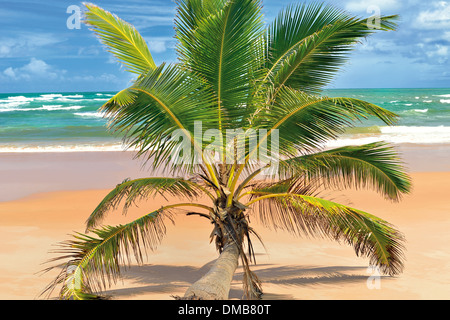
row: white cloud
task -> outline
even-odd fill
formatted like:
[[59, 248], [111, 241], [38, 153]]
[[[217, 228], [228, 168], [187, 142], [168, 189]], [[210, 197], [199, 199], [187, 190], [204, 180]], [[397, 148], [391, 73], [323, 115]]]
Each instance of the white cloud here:
[[58, 38], [51, 34], [41, 33], [22, 33], [14, 37], [5, 37], [7, 36], [0, 37], [0, 58], [16, 57], [29, 57], [34, 55], [39, 48], [45, 48], [49, 46], [54, 44], [59, 43], [64, 40]]
[[100, 75], [76, 75], [69, 77], [68, 76], [65, 80], [66, 82], [75, 83], [85, 83], [89, 82], [96, 83], [104, 83], [121, 84], [125, 85], [125, 79], [122, 79], [113, 74], [105, 73], [104, 73]]
[[159, 53], [163, 52], [167, 50], [166, 45], [166, 41], [156, 40], [154, 41], [150, 41], [149, 40], [148, 45], [150, 52]]
[[78, 50], [78, 56], [85, 56], [83, 57], [90, 56], [98, 56], [100, 53], [98, 46], [90, 46], [86, 47], [80, 47]]
[[372, 7], [378, 7], [382, 15], [384, 10], [385, 11], [399, 9], [400, 5], [397, 0], [356, 0], [352, 0], [346, 4], [345, 9], [351, 12], [360, 12], [364, 11], [366, 13], [373, 13]]
[[382, 52], [386, 53], [387, 52], [392, 52], [399, 48], [399, 46], [394, 40], [388, 39], [375, 39], [377, 40], [370, 39], [366, 39], [368, 40], [364, 42], [357, 48], [362, 52], [367, 52], [367, 51], [380, 53]]
[[130, 84], [128, 77], [119, 77], [116, 75], [109, 73], [83, 75], [56, 68], [43, 60], [32, 57], [28, 63], [18, 67], [12, 67], [10, 66], [3, 70], [0, 70], [0, 87], [4, 87], [6, 85], [10, 86], [18, 84], [22, 87], [24, 82], [28, 86], [41, 86], [50, 88], [56, 85], [59, 86], [74, 87], [82, 85], [87, 88], [93, 85], [98, 85], [106, 87], [112, 86], [121, 88]]
[[445, 40], [450, 42], [450, 31], [447, 31], [443, 33], [442, 38]]
[[176, 45], [176, 40], [174, 37], [162, 36], [158, 37], [156, 36], [144, 36], [144, 40], [145, 40], [147, 44], [149, 49], [152, 54], [165, 52], [168, 50], [174, 49]]
[[450, 29], [450, 3], [443, 1], [438, 2], [433, 3], [434, 10], [427, 10], [420, 12], [416, 20], [416, 27], [426, 29], [441, 30]]
[[21, 67], [15, 68], [9, 67], [4, 70], [3, 74], [11, 80], [29, 80], [39, 78], [47, 79], [52, 80], [59, 78], [65, 74], [66, 70], [58, 70], [54, 68], [49, 65], [44, 61], [33, 57], [28, 64]]
[[151, 53], [159, 53], [164, 52], [168, 49], [174, 48], [175, 44], [175, 39], [170, 37], [144, 37], [148, 45], [149, 49]]
[[3, 74], [11, 78], [16, 78], [16, 76], [15, 72], [12, 67], [8, 67], [8, 68], [4, 70]]
[[176, 12], [175, 6], [173, 2], [166, 1], [169, 3], [167, 5], [162, 3], [158, 5], [148, 5], [140, 3], [138, 4], [131, 4], [127, 3], [126, 5], [120, 4], [114, 4], [109, 7], [109, 11], [116, 13], [120, 16], [123, 13], [130, 13], [134, 14], [139, 13], [145, 13], [154, 15], [158, 14], [159, 15], [167, 15], [174, 16]]
[[43, 75], [49, 72], [50, 67], [45, 61], [34, 58], [32, 58], [30, 62], [26, 65], [22, 67], [23, 71], [39, 75]]
[[154, 27], [159, 26], [173, 26], [174, 20], [174, 16], [166, 16], [144, 15], [138, 15], [134, 14], [131, 16], [125, 15], [121, 17], [126, 21], [130, 22], [136, 29], [141, 31], [146, 28]]
[[449, 54], [449, 47], [444, 45], [435, 45], [434, 50], [427, 51], [426, 54], [429, 58], [431, 58], [436, 59], [436, 60], [439, 64], [443, 64], [444, 63], [448, 60]]
[[5, 57], [9, 56], [11, 49], [10, 47], [4, 44], [0, 45], [0, 57]]

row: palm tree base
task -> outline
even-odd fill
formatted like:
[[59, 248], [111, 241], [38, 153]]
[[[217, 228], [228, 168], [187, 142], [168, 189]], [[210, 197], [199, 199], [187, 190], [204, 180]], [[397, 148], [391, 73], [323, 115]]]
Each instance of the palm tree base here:
[[237, 269], [239, 256], [239, 251], [238, 246], [234, 243], [229, 243], [224, 249], [207, 274], [193, 284], [187, 290], [182, 300], [224, 300], [228, 299], [232, 279], [236, 269]]

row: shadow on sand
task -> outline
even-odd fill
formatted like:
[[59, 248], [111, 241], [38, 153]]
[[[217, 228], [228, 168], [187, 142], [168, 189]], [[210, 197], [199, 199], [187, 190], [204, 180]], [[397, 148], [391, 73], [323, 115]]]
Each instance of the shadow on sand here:
[[[123, 273], [123, 278], [136, 284], [127, 288], [122, 288], [106, 291], [105, 294], [120, 299], [125, 297], [130, 298], [139, 294], [154, 293], [167, 294], [167, 299], [171, 299], [171, 295], [179, 295], [186, 290], [188, 286], [202, 277], [210, 268], [214, 260], [201, 267], [164, 265], [156, 265], [132, 266]], [[261, 281], [264, 289], [264, 284], [272, 284], [286, 286], [310, 286], [324, 284], [339, 284], [360, 282], [364, 286], [370, 274], [366, 273], [367, 267], [359, 266], [339, 266], [317, 267], [297, 265], [282, 266], [269, 264], [255, 265], [253, 269], [255, 273]], [[242, 299], [243, 293], [241, 288], [242, 274], [242, 269], [239, 267], [233, 279], [233, 284], [229, 294], [230, 299]], [[262, 299], [282, 299], [286, 300], [293, 299], [292, 295], [274, 294], [276, 293], [265, 292]]]

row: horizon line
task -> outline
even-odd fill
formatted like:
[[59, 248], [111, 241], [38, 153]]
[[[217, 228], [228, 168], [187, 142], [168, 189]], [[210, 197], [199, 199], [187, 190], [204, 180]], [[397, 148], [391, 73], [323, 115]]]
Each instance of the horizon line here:
[[[342, 87], [344, 88], [327, 88], [323, 89], [323, 91], [330, 90], [375, 90], [398, 89], [419, 89], [417, 90], [424, 89], [450, 89], [450, 87], [368, 87], [352, 88], [348, 87], [346, 88]], [[91, 93], [106, 92], [111, 93], [118, 92], [121, 90], [96, 90], [92, 91], [44, 91], [10, 92], [0, 92], [0, 94], [24, 94], [45, 93]]]

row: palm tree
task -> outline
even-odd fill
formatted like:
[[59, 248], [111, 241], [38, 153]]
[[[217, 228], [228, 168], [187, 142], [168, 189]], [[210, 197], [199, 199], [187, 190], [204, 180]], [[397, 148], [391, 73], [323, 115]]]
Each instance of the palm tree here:
[[[132, 256], [142, 265], [144, 250], [154, 250], [166, 234], [165, 223], [174, 219], [178, 209], [189, 209], [189, 215], [199, 215], [212, 223], [211, 241], [215, 241], [219, 256], [208, 273], [189, 288], [182, 299], [227, 299], [233, 275], [240, 261], [244, 270], [243, 284], [246, 299], [258, 298], [262, 293], [261, 282], [250, 269], [254, 256], [252, 240], [261, 238], [250, 225], [250, 216], [264, 225], [295, 234], [331, 238], [353, 246], [356, 254], [366, 257], [388, 275], [402, 272], [404, 241], [402, 234], [387, 222], [366, 212], [322, 198], [319, 193], [328, 187], [367, 187], [375, 189], [388, 199], [397, 200], [410, 189], [410, 180], [393, 148], [382, 142], [326, 150], [324, 143], [337, 138], [351, 125], [372, 116], [389, 125], [396, 123], [397, 115], [371, 103], [353, 98], [323, 96], [322, 91], [346, 61], [355, 44], [378, 30], [394, 30], [396, 16], [381, 16], [378, 29], [369, 28], [366, 21], [329, 5], [312, 3], [289, 6], [282, 11], [270, 25], [264, 26], [261, 0], [178, 0], [175, 27], [179, 62], [169, 65], [156, 65], [144, 40], [133, 26], [93, 4], [86, 4], [85, 20], [106, 47], [136, 78], [131, 86], [119, 92], [101, 107], [113, 132], [122, 134], [124, 143], [153, 169], [166, 169], [171, 175], [122, 181], [106, 196], [88, 218], [86, 234], [77, 233], [72, 240], [62, 243], [63, 256], [53, 259], [59, 263], [46, 269], [62, 268], [57, 277], [44, 291], [50, 294], [55, 287], [61, 286], [60, 299], [93, 299], [101, 297], [100, 293], [120, 277], [121, 267], [129, 264]], [[170, 203], [125, 225], [101, 226], [102, 219], [113, 209], [123, 205], [124, 211], [136, 202], [157, 194], [169, 194], [180, 198], [181, 203]], [[227, 137], [235, 128], [250, 133], [238, 149], [238, 135]], [[208, 132], [216, 134], [212, 152], [205, 152], [212, 144]], [[207, 197], [208, 204], [197, 200]]]

